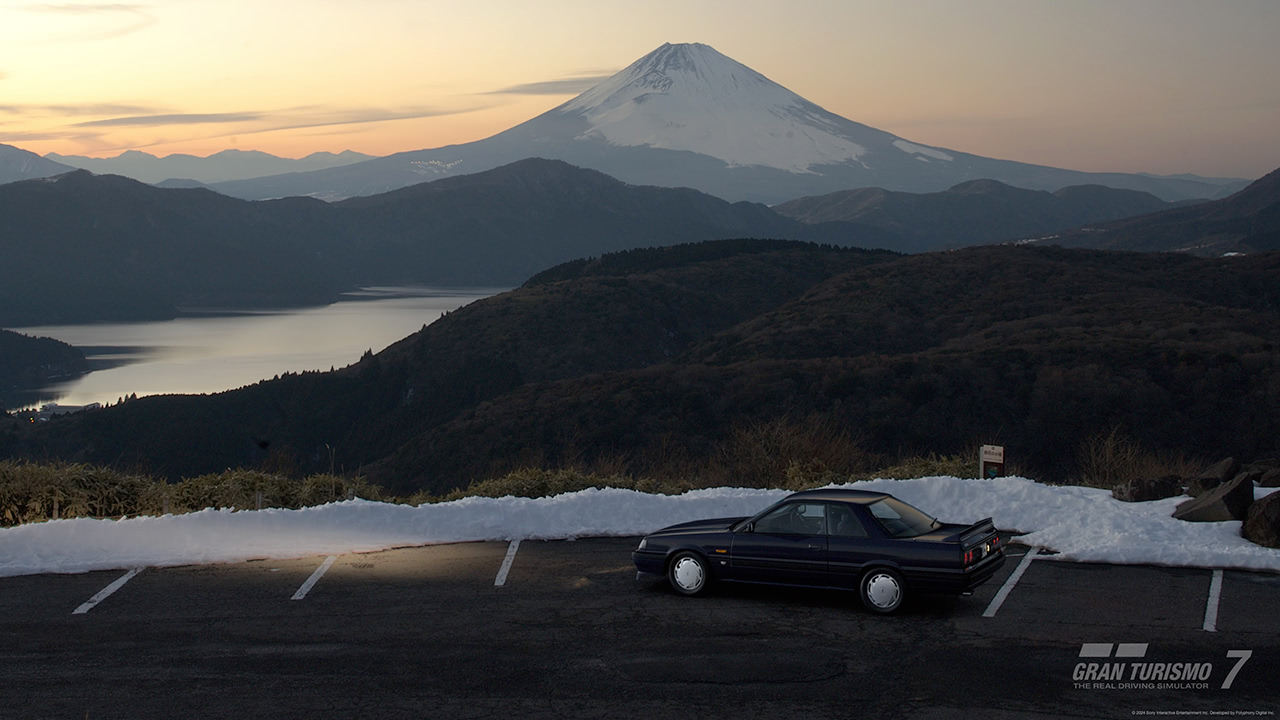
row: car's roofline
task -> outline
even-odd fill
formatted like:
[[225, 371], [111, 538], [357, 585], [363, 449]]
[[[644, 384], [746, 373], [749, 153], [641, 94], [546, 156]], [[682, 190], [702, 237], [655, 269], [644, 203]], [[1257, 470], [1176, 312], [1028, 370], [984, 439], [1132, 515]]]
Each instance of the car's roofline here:
[[887, 493], [861, 490], [833, 488], [823, 488], [796, 492], [783, 500], [800, 499], [835, 501], [862, 504], [868, 504], [891, 496]]

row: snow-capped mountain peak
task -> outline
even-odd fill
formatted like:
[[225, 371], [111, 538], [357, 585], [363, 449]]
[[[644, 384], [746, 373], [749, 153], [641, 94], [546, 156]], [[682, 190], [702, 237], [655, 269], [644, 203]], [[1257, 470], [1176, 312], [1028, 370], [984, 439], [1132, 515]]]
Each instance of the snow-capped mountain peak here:
[[374, 194], [442, 177], [483, 171], [530, 157], [557, 159], [605, 173], [630, 184], [694, 188], [726, 199], [774, 203], [858, 187], [875, 187], [912, 192], [938, 192], [972, 179], [989, 178], [1019, 187], [1052, 191], [1069, 185], [1094, 184], [1148, 191], [1166, 200], [1216, 196], [1222, 187], [1194, 179], [1160, 178], [1115, 174], [1092, 174], [987, 158], [909, 140], [834, 114], [704, 44], [665, 44], [576, 98], [483, 140], [392, 155], [340, 167], [217, 184], [217, 190], [249, 199], [302, 195], [331, 199]]
[[579, 139], [599, 138], [617, 146], [640, 146], [696, 152], [721, 159], [731, 166], [757, 165], [804, 173], [812, 165], [855, 161], [868, 151], [864, 144], [852, 137], [850, 125], [877, 135], [888, 135], [842, 119], [707, 45], [692, 43], [663, 45], [605, 81], [556, 109], [557, 113], [584, 117], [589, 126]]

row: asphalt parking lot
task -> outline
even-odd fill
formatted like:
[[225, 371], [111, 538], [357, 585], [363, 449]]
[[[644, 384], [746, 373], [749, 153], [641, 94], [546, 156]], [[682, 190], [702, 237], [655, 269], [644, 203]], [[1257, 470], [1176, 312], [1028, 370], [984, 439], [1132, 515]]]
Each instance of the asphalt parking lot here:
[[[1009, 560], [994, 579], [966, 598], [914, 597], [895, 616], [874, 616], [850, 593], [725, 585], [706, 597], [680, 598], [659, 581], [637, 581], [629, 555], [638, 537], [570, 541], [441, 545], [365, 554], [207, 566], [0, 578], [0, 718], [368, 717], [372, 718], [605, 717], [843, 718], [866, 717], [988, 718], [1272, 714], [1280, 707], [1280, 577], [1275, 574], [1063, 563], [1011, 544]], [[1170, 681], [1173, 666], [1195, 679]]]

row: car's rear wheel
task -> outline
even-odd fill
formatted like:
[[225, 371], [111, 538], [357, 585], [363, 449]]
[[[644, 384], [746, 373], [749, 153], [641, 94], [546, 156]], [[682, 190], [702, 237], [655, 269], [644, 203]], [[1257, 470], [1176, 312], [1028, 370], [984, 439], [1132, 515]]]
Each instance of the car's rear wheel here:
[[674, 556], [668, 567], [668, 577], [670, 584], [675, 591], [683, 595], [693, 596], [702, 593], [706, 588], [709, 582], [708, 569], [705, 560], [697, 554], [689, 551], [683, 551]]
[[905, 594], [905, 590], [901, 577], [896, 571], [886, 568], [874, 568], [866, 573], [862, 578], [860, 585], [860, 592], [864, 605], [870, 610], [880, 613], [890, 613], [896, 611], [901, 604]]

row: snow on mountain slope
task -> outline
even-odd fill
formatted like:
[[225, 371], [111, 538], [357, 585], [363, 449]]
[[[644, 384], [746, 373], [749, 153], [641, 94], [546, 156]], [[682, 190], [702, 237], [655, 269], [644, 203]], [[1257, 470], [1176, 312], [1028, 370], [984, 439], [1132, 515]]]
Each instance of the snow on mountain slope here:
[[605, 173], [630, 184], [691, 187], [731, 201], [748, 200], [770, 204], [862, 186], [910, 192], [937, 192], [969, 180], [988, 178], [1028, 189], [1053, 191], [1071, 185], [1097, 184], [1149, 192], [1166, 201], [1217, 196], [1224, 187], [1200, 180], [1113, 173], [1086, 173], [988, 158], [921, 144], [850, 120], [830, 112], [705, 44], [664, 44], [590, 90], [549, 111], [488, 138], [458, 145], [400, 153], [339, 168], [215, 184], [212, 189], [249, 200], [304, 194], [327, 200], [374, 194], [447, 176], [480, 172], [530, 157], [556, 159]]
[[53, 176], [73, 171], [74, 168], [43, 158], [36, 154], [10, 145], [0, 144], [0, 184], [19, 181]]
[[868, 150], [849, 136], [847, 122], [704, 44], [664, 45], [617, 74], [553, 111], [563, 114], [580, 113], [591, 125], [578, 139], [600, 137], [617, 146], [640, 146], [696, 152], [723, 160], [731, 166], [758, 165], [805, 173], [811, 165], [852, 161]]

